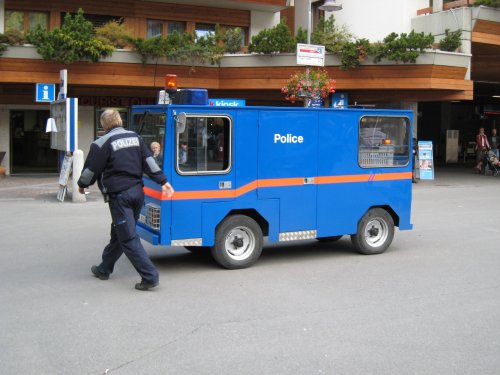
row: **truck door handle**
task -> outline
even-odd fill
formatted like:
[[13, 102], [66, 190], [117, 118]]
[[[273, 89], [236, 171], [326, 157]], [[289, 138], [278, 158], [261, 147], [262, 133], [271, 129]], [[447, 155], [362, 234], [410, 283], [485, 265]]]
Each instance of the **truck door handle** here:
[[314, 177], [307, 177], [305, 178], [304, 179], [304, 184], [314, 184]]

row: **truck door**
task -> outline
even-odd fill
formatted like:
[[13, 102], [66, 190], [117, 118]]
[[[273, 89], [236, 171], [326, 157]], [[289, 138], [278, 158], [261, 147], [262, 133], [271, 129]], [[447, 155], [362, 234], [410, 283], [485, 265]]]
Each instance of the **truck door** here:
[[[316, 187], [314, 178], [317, 174], [317, 127], [318, 115], [316, 111], [302, 110], [268, 110], [261, 111], [259, 116], [258, 171], [258, 195], [259, 199], [272, 198], [279, 199], [280, 211], [279, 224], [280, 240], [286, 240], [288, 236], [299, 236], [291, 239], [315, 238], [316, 220]], [[301, 232], [295, 234], [289, 232]]]
[[[172, 245], [181, 246], [198, 246], [207, 244], [207, 240], [213, 240], [214, 228], [204, 228], [212, 234], [212, 238], [208, 239], [203, 233], [202, 225], [204, 204], [214, 203], [233, 199], [234, 190], [234, 171], [231, 164], [232, 158], [231, 140], [232, 136], [232, 118], [231, 113], [204, 113], [204, 111], [198, 111], [194, 113], [185, 113], [185, 127], [177, 128], [173, 144], [174, 150], [174, 161], [172, 165], [172, 184], [176, 192], [172, 204], [172, 218], [171, 231]], [[183, 110], [179, 108], [177, 112], [179, 116]]]
[[[138, 228], [139, 235], [144, 239], [156, 245], [159, 244], [164, 245], [170, 243], [170, 239], [171, 201], [163, 198], [160, 186], [145, 175], [143, 179], [145, 196], [144, 206], [139, 219]], [[165, 168], [171, 164], [169, 157], [169, 146], [171, 143], [171, 137], [170, 132], [166, 131], [166, 114], [163, 109], [156, 106], [135, 106], [132, 111], [132, 119], [130, 128], [140, 134], [149, 149], [155, 144], [159, 152], [155, 157], [155, 161], [170, 179], [170, 172]]]

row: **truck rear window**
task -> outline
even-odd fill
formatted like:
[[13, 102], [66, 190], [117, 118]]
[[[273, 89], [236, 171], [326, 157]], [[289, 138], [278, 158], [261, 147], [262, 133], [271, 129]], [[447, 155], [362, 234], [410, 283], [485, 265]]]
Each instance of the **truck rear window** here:
[[398, 167], [405, 166], [409, 163], [410, 157], [409, 143], [410, 137], [410, 123], [408, 117], [374, 116], [365, 116], [360, 119], [359, 130], [359, 164], [361, 168], [382, 167]]
[[176, 147], [177, 153], [176, 162], [177, 170], [180, 174], [193, 174], [224, 173], [230, 171], [231, 151], [231, 121], [228, 116], [208, 115], [188, 115], [185, 128], [182, 133], [177, 133]]

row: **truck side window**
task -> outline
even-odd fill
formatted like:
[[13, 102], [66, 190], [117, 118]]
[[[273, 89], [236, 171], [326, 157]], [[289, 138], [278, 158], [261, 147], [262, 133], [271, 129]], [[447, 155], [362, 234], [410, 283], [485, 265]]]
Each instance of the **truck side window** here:
[[409, 119], [405, 117], [377, 116], [365, 116], [360, 119], [359, 130], [359, 150], [358, 155], [360, 167], [364, 168], [379, 167], [396, 167], [405, 166], [409, 163], [410, 157], [409, 143], [410, 135], [410, 126]]
[[225, 116], [207, 115], [188, 115], [186, 123], [185, 132], [177, 134], [176, 145], [176, 161], [177, 171], [182, 174], [224, 173], [230, 170], [231, 150], [231, 121], [229, 117]]

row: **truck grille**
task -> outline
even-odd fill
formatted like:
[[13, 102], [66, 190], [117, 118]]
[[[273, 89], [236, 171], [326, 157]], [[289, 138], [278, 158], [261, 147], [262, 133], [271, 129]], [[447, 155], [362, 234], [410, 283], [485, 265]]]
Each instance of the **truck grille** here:
[[152, 203], [147, 203], [145, 207], [144, 215], [140, 214], [140, 221], [152, 228], [158, 230], [160, 229], [161, 208], [157, 205]]

